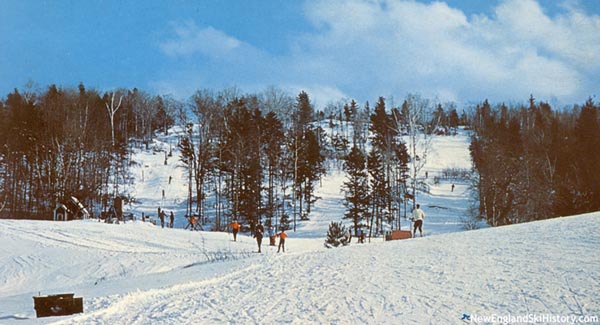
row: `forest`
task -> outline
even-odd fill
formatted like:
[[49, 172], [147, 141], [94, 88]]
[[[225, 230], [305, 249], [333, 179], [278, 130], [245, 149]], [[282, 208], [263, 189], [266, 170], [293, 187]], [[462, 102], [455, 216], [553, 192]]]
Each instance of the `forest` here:
[[399, 107], [386, 107], [387, 101], [381, 96], [372, 108], [368, 102], [361, 106], [353, 100], [335, 102], [316, 111], [306, 91], [293, 96], [273, 87], [256, 94], [242, 94], [236, 87], [219, 91], [199, 90], [186, 100], [151, 94], [134, 88], [100, 91], [80, 85], [76, 88], [64, 88], [52, 85], [43, 90], [17, 89], [0, 100], [0, 217], [48, 219], [57, 203], [76, 197], [98, 215], [106, 211], [116, 197], [134, 203], [127, 188], [134, 180], [128, 169], [136, 163], [131, 157], [132, 148], [151, 149], [152, 138], [176, 125], [184, 130], [177, 145], [181, 152], [180, 164], [188, 174], [188, 213], [211, 218], [216, 230], [223, 230], [232, 218], [251, 224], [261, 221], [294, 229], [297, 221], [310, 218], [311, 209], [318, 198], [314, 193], [321, 177], [333, 168], [342, 168], [349, 177], [344, 184], [345, 216], [357, 227], [368, 227], [369, 231], [381, 232], [384, 224], [399, 224], [399, 217], [411, 209], [427, 148], [427, 136], [450, 136], [459, 125], [472, 130], [471, 150], [474, 170], [469, 173], [478, 196], [475, 200], [477, 218], [484, 218], [493, 226], [516, 223], [600, 210], [599, 182], [600, 138], [599, 106], [590, 99], [581, 106], [558, 110], [530, 98], [528, 106], [491, 105], [486, 101], [459, 114], [453, 104], [436, 103], [416, 95], [407, 95]]
[[474, 181], [479, 194], [478, 201], [480, 214], [493, 226], [517, 223], [570, 215], [600, 210], [600, 124], [599, 119], [600, 107], [589, 98], [583, 106], [575, 106], [570, 109], [556, 110], [544, 102], [536, 103], [532, 95], [528, 106], [508, 107], [502, 104], [493, 107], [486, 101], [477, 106], [471, 124], [475, 131], [471, 146], [472, 157], [477, 176]]

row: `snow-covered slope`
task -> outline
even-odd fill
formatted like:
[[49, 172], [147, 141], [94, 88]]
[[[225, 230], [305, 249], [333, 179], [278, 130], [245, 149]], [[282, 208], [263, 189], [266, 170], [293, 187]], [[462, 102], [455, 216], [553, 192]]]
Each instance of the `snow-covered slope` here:
[[[243, 236], [235, 243], [225, 234], [192, 232], [179, 229], [168, 230], [140, 223], [117, 226], [86, 222], [52, 223], [48, 222], [0, 220], [0, 323], [49, 323], [160, 324], [251, 323], [366, 323], [375, 324], [422, 323], [458, 323], [464, 313], [472, 317], [537, 314], [596, 316], [600, 314], [600, 301], [597, 296], [600, 283], [600, 212], [586, 215], [466, 232], [443, 234], [410, 240], [387, 242], [380, 241], [334, 249], [324, 249], [320, 240], [289, 237], [286, 253], [277, 254], [275, 247], [263, 247], [263, 254], [249, 253], [256, 249], [252, 238]], [[71, 292], [84, 297], [84, 314], [70, 316], [35, 319], [32, 295]]]
[[[142, 212], [156, 220], [157, 208], [160, 207], [168, 213], [173, 210], [175, 217], [175, 227], [183, 228], [188, 225], [185, 218], [188, 189], [187, 185], [188, 177], [179, 160], [180, 151], [177, 147], [177, 137], [182, 131], [178, 128], [171, 129], [168, 136], [159, 135], [152, 144], [150, 150], [134, 149], [133, 160], [139, 164], [131, 170], [135, 180], [130, 192], [138, 203], [124, 206], [125, 213], [132, 213], [139, 217]], [[469, 133], [461, 129], [456, 136], [442, 136], [432, 138], [430, 151], [426, 163], [421, 172], [420, 180], [430, 186], [430, 193], [418, 193], [417, 199], [425, 211], [427, 218], [424, 228], [425, 234], [437, 234], [464, 230], [462, 219], [466, 216], [470, 201], [468, 190], [469, 184], [465, 181], [453, 181], [441, 179], [438, 184], [433, 181], [445, 169], [449, 168], [471, 170], [471, 162], [469, 148]], [[346, 178], [345, 172], [332, 167], [316, 188], [316, 196], [320, 198], [311, 213], [309, 222], [297, 222], [297, 235], [306, 238], [324, 238], [330, 221], [340, 221], [344, 214], [343, 197], [341, 187]], [[213, 215], [211, 201], [212, 197], [210, 192], [207, 207], [209, 217]], [[173, 153], [165, 165], [165, 155], [168, 151]], [[404, 230], [410, 226], [407, 220], [402, 220]], [[425, 179], [425, 171], [429, 177]], [[452, 183], [456, 187], [452, 191]], [[206, 228], [211, 228], [209, 223]]]
[[[597, 292], [600, 287], [600, 213], [498, 228], [464, 232], [461, 220], [469, 206], [468, 183], [457, 182], [453, 191], [451, 181], [434, 182], [433, 178], [445, 168], [469, 169], [468, 136], [463, 131], [458, 136], [435, 138], [425, 169], [430, 177], [421, 179], [430, 187], [430, 193], [419, 193], [418, 199], [425, 211], [425, 237], [385, 243], [380, 236], [363, 245], [353, 242], [349, 247], [327, 250], [323, 245], [329, 222], [341, 220], [344, 212], [340, 187], [345, 180], [344, 172], [331, 170], [317, 189], [318, 200], [308, 221], [298, 222], [296, 232], [290, 232], [285, 253], [279, 253], [264, 241], [262, 254], [256, 254], [256, 241], [245, 233], [235, 243], [228, 233], [186, 231], [184, 218], [187, 181], [183, 168], [179, 168], [176, 129], [169, 136], [156, 139], [151, 150], [135, 150], [133, 159], [140, 164], [133, 171], [135, 178], [131, 193], [138, 202], [125, 207], [127, 213], [156, 215], [157, 206], [176, 214], [176, 229], [166, 229], [139, 221], [116, 225], [88, 221], [58, 222], [0, 220], [0, 324], [34, 324], [39, 323], [106, 324], [333, 323], [348, 324], [459, 323], [466, 313], [477, 323], [488, 323], [477, 316], [539, 315], [596, 316], [600, 314]], [[35, 319], [32, 296], [72, 292], [84, 298], [84, 315]], [[164, 164], [165, 154], [171, 147], [174, 153]], [[409, 223], [403, 219], [403, 228]]]

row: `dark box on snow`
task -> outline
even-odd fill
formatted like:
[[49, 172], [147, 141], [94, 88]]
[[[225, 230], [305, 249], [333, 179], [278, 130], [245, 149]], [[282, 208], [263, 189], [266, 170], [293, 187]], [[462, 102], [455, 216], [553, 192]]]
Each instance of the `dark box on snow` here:
[[79, 297], [75, 298], [73, 293], [62, 294], [43, 296], [35, 296], [33, 297], [37, 318], [43, 317], [56, 316], [69, 315], [83, 312], [83, 298]]
[[387, 241], [392, 240], [396, 240], [407, 239], [412, 238], [412, 234], [411, 231], [407, 230], [396, 230], [392, 231], [386, 235], [386, 239]]

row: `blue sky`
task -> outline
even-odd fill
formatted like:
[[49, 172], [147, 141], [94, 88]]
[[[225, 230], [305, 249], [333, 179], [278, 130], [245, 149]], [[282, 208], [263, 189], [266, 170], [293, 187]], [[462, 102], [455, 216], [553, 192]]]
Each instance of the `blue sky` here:
[[302, 1], [250, 0], [158, 1], [62, 0], [46, 1], [0, 0], [0, 97], [4, 97], [15, 88], [21, 89], [31, 80], [41, 89], [51, 84], [73, 88], [82, 81], [86, 86], [104, 91], [120, 87], [137, 88], [158, 94], [169, 94], [182, 99], [189, 97], [195, 90], [207, 88], [215, 90], [235, 86], [245, 92], [259, 92], [272, 85], [296, 95], [301, 90], [306, 90], [318, 106], [345, 98], [374, 102], [378, 96], [401, 99], [411, 92], [443, 102], [469, 103], [489, 99], [493, 102], [525, 102], [531, 93], [538, 99], [559, 105], [584, 102], [588, 97], [597, 95], [600, 88], [600, 1], [501, 0], [407, 1], [336, 1], [318, 0]]

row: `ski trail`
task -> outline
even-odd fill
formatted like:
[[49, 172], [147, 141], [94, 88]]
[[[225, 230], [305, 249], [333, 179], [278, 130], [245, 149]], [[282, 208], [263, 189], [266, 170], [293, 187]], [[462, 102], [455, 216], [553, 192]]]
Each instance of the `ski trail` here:
[[[121, 297], [108, 297], [93, 303], [86, 315], [59, 322], [56, 324], [70, 324], [94, 322], [104, 323], [114, 319], [130, 324], [161, 323], [229, 323], [233, 322], [248, 323], [267, 323], [272, 319], [278, 322], [299, 324], [314, 323], [347, 322], [348, 318], [363, 323], [386, 323], [403, 315], [402, 308], [399, 304], [403, 297], [393, 291], [390, 284], [368, 276], [390, 262], [375, 257], [364, 263], [334, 255], [329, 251], [309, 254], [267, 255], [258, 263], [210, 280], [134, 293]], [[430, 310], [433, 305], [427, 298], [418, 295], [416, 301]], [[336, 261], [326, 264], [320, 263], [324, 258]], [[222, 306], [239, 306], [239, 310], [227, 308]], [[183, 305], [186, 312], [178, 311]], [[353, 275], [348, 278], [348, 271]], [[115, 301], [107, 304], [107, 300]], [[332, 315], [339, 315], [332, 319]]]
[[[298, 247], [305, 239], [291, 239], [288, 243], [294, 252], [277, 255], [275, 247], [264, 246], [264, 254], [251, 254], [245, 259], [207, 263], [179, 263], [180, 267], [168, 273], [136, 278], [130, 274], [121, 279], [107, 277], [100, 285], [88, 288], [84, 301], [85, 314], [47, 320], [60, 324], [99, 323], [147, 324], [248, 323], [290, 323], [295, 324], [318, 323], [374, 323], [378, 324], [423, 323], [433, 320], [437, 323], [457, 323], [463, 314], [475, 315], [545, 313], [572, 315], [595, 315], [600, 309], [597, 299], [598, 272], [600, 265], [597, 248], [600, 243], [600, 224], [591, 217], [557, 220], [391, 242], [377, 242], [328, 250], [304, 250]], [[125, 261], [114, 263], [110, 275], [129, 270]], [[253, 239], [241, 236], [238, 248], [256, 247]], [[11, 263], [25, 267], [34, 260], [25, 261], [14, 255]], [[127, 286], [127, 289], [106, 291], [106, 287]], [[589, 227], [574, 227], [581, 222], [587, 223]], [[585, 259], [580, 258], [584, 251], [587, 255]], [[200, 243], [202, 239], [197, 237], [195, 243]], [[187, 239], [176, 243], [187, 243]]]

